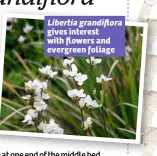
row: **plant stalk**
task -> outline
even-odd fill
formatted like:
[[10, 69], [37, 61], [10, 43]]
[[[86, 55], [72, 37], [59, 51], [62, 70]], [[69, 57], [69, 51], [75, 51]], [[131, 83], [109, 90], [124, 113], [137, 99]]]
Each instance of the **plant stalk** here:
[[105, 84], [103, 82], [102, 86], [101, 95], [101, 100], [100, 100], [102, 105], [102, 109], [101, 107], [102, 113], [102, 118], [104, 130], [105, 132], [106, 126], [105, 121], [105, 117], [104, 104], [104, 98], [105, 88]]
[[84, 116], [82, 108], [81, 110], [80, 108], [81, 112], [82, 123], [84, 135], [86, 135], [84, 128], [85, 128], [84, 125]]

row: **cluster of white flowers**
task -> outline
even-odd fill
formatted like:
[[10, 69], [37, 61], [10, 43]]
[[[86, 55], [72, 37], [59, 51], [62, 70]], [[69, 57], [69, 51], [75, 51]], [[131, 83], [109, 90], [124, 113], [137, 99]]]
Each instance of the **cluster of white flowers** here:
[[47, 66], [43, 68], [39, 68], [39, 71], [43, 74], [49, 78], [53, 78], [54, 76], [58, 74], [58, 72], [53, 72], [51, 68], [51, 66], [48, 66], [47, 64]]
[[87, 75], [81, 74], [83, 73], [78, 73], [78, 69], [76, 65], [74, 63], [74, 58], [70, 58], [72, 59], [64, 59], [63, 64], [63, 66], [67, 68], [67, 70], [63, 70], [63, 74], [66, 76], [70, 76], [73, 77], [78, 86], [82, 86], [85, 80], [86, 81], [88, 79]]
[[42, 121], [39, 125], [38, 128], [38, 129], [44, 133], [53, 134], [63, 134], [64, 132], [65, 131], [61, 128], [60, 127], [58, 124], [56, 124], [54, 119], [52, 117], [47, 125], [47, 123]]
[[91, 64], [91, 66], [94, 66], [101, 63], [102, 61], [102, 60], [94, 57], [90, 57], [90, 59], [86, 59], [86, 62], [89, 64]]
[[[88, 117], [85, 122], [83, 119], [83, 110], [86, 108], [92, 110], [94, 108], [98, 108], [102, 106], [103, 105], [99, 105], [96, 100], [93, 100], [90, 96], [85, 94], [83, 89], [77, 90], [79, 89], [74, 89], [72, 90], [68, 90], [68, 95], [74, 102], [78, 103], [82, 113], [82, 121], [84, 128], [83, 126], [84, 131], [88, 130], [91, 127], [92, 123], [91, 119], [92, 118]], [[63, 64], [63, 66], [67, 68], [68, 69], [63, 71], [64, 75], [73, 77], [74, 81], [76, 82], [78, 86], [82, 86], [85, 80], [86, 81], [88, 79], [87, 75], [80, 73], [78, 73], [78, 70], [75, 64], [74, 63], [74, 58], [70, 58], [72, 59], [64, 59]], [[93, 57], [89, 58], [91, 59], [86, 59], [87, 63], [91, 65], [92, 67], [102, 62], [102, 60], [101, 59], [97, 59]]]
[[[92, 99], [90, 95], [87, 95], [85, 94], [83, 89], [77, 90], [79, 89], [74, 89], [72, 90], [68, 90], [68, 95], [76, 104], [77, 102], [81, 111], [82, 117], [82, 122], [83, 128], [85, 132], [92, 126], [92, 121], [90, 117], [89, 117], [84, 121], [83, 111], [86, 109], [93, 110], [94, 108], [98, 108], [102, 107], [102, 104], [98, 104], [97, 101]], [[68, 69], [63, 71], [63, 72], [66, 76], [70, 76], [73, 77], [73, 78], [79, 87], [78, 88], [84, 84], [82, 83], [88, 79], [87, 75], [86, 75], [79, 73], [78, 74], [78, 70], [75, 64], [74, 63], [74, 58], [70, 58], [72, 59], [65, 59], [62, 65]], [[102, 74], [101, 73], [100, 77], [96, 77], [96, 82], [102, 84], [102, 85], [106, 83], [107, 82], [112, 80], [112, 78], [106, 76]], [[90, 63], [91, 68], [102, 62], [102, 60], [97, 58], [91, 57], [88, 59], [86, 59], [86, 61], [89, 65]], [[96, 88], [94, 91], [95, 94], [96, 90]]]
[[37, 79], [33, 80], [35, 81], [29, 81], [26, 83], [25, 84], [25, 89], [28, 94], [26, 96], [22, 97], [22, 98], [26, 100], [32, 105], [33, 109], [30, 109], [27, 113], [23, 122], [28, 122], [29, 125], [34, 123], [33, 119], [38, 118], [38, 112], [40, 112], [46, 109], [47, 107], [47, 105], [45, 101], [43, 100], [46, 100], [50, 98], [51, 97], [47, 94], [43, 92], [47, 89], [48, 85], [48, 81], [42, 82]]
[[23, 32], [27, 34], [28, 33], [33, 30], [34, 27], [28, 24], [27, 23], [23, 29]]
[[90, 117], [88, 117], [84, 122], [84, 130], [88, 130], [92, 125], [92, 121]]
[[[44, 76], [44, 81], [39, 81], [41, 80], [36, 79], [33, 81], [28, 81], [25, 85], [25, 89], [27, 93], [27, 95], [23, 97], [22, 98], [28, 101], [28, 102], [32, 107], [33, 108], [28, 110], [24, 120], [23, 121], [23, 122], [28, 124], [29, 125], [35, 124], [36, 128], [41, 132], [51, 134], [63, 134], [64, 130], [57, 124], [56, 124], [54, 119], [52, 117], [48, 123], [41, 120], [41, 116], [43, 111], [47, 109], [47, 105], [45, 101], [49, 99], [50, 97], [46, 92], [46, 91], [48, 87], [48, 81], [50, 78], [54, 78], [58, 73], [59, 72], [53, 71], [51, 66], [47, 65], [46, 67], [40, 68], [39, 69], [40, 73]], [[77, 82], [77, 89], [67, 90], [67, 94], [74, 102], [78, 104], [79, 107], [81, 112], [83, 130], [85, 135], [89, 130], [90, 133], [90, 128], [92, 125], [92, 121], [91, 117], [88, 117], [85, 121], [84, 118], [84, 110], [88, 110], [92, 113], [93, 109], [102, 107], [103, 102], [99, 103], [95, 100], [93, 100], [91, 96], [84, 93], [84, 89], [81, 89], [81, 87], [86, 80], [88, 79], [87, 75], [80, 73], [78, 73], [78, 69], [76, 65], [74, 63], [74, 58], [69, 58], [71, 59], [64, 59], [63, 64], [63, 65], [66, 69], [62, 71], [65, 76], [72, 77], [75, 82], [76, 84]], [[102, 84], [102, 85], [106, 83], [107, 82], [112, 80], [112, 78], [106, 76], [102, 74], [101, 73], [100, 77], [96, 77], [96, 82]], [[86, 62], [92, 66], [90, 67], [92, 67], [102, 62], [102, 61], [103, 60], [92, 57], [90, 59], [86, 59]], [[27, 33], [33, 29], [33, 27], [29, 27], [27, 24], [23, 32]], [[94, 95], [96, 93], [96, 89], [94, 89], [93, 91]], [[104, 93], [104, 89], [102, 86], [102, 93]]]
[[33, 81], [29, 81], [25, 83], [25, 89], [26, 91], [31, 93], [35, 93], [36, 97], [38, 95], [43, 91], [47, 89], [48, 85], [48, 83], [47, 85], [48, 81], [42, 82], [40, 80], [36, 79]]
[[104, 83], [108, 81], [112, 80], [112, 78], [108, 78], [108, 77], [102, 74], [101, 76], [96, 78], [96, 82], [99, 83]]
[[[28, 110], [24, 120], [21, 122], [26, 123], [29, 125], [31, 125], [38, 124], [39, 126], [37, 128], [45, 133], [52, 133], [59, 134], [63, 134], [63, 129], [60, 128], [59, 125], [56, 124], [54, 120], [51, 119], [49, 123], [50, 124], [47, 124], [43, 122], [39, 123], [35, 123], [37, 118], [40, 118], [38, 117], [42, 114], [39, 112], [43, 112], [46, 108], [47, 110], [47, 105], [45, 101], [46, 99], [47, 101], [50, 97], [45, 91], [47, 90], [48, 86], [48, 80], [43, 81], [43, 82], [37, 79], [33, 80], [35, 81], [29, 81], [25, 83], [25, 90], [27, 94], [26, 96], [22, 97], [23, 99], [27, 100], [27, 101], [32, 107], [33, 108]], [[58, 73], [56, 72], [52, 72], [51, 67], [52, 66], [47, 66], [43, 68], [39, 68], [39, 71], [43, 74], [49, 77], [46, 78], [52, 78]]]
[[[33, 26], [32, 26], [28, 24], [27, 23], [23, 29], [23, 32], [26, 34], [33, 30]], [[26, 39], [26, 37], [22, 35], [20, 35], [18, 39], [19, 44], [20, 43], [23, 43]]]
[[86, 97], [80, 99], [79, 101], [79, 105], [81, 109], [84, 109], [86, 107], [89, 109], [98, 108], [103, 106], [101, 105], [99, 105], [96, 100], [91, 100], [93, 99], [89, 96], [91, 95], [87, 95]]
[[[90, 109], [102, 107], [102, 105], [99, 105], [96, 100], [92, 100], [92, 98], [88, 95], [84, 94], [84, 90], [82, 89], [80, 90], [74, 89], [72, 90], [68, 90], [68, 95], [74, 102], [78, 102], [79, 105], [81, 110], [85, 109], [86, 108]], [[84, 129], [84, 130], [88, 130], [91, 127], [92, 123], [91, 119], [89, 116], [86, 121], [83, 121]]]

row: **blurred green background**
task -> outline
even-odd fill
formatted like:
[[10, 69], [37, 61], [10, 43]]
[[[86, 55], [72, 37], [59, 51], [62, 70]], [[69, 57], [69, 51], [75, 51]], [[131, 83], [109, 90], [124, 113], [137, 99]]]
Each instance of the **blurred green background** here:
[[[59, 72], [57, 77], [49, 82], [49, 88], [48, 92], [51, 97], [48, 101], [48, 108], [43, 117], [45, 121], [48, 121], [52, 116], [56, 121], [64, 130], [67, 135], [84, 135], [82, 130], [81, 121], [81, 115], [78, 107], [67, 95], [67, 90], [74, 88], [76, 88], [75, 83], [71, 80], [66, 78], [62, 73], [63, 69], [64, 69], [62, 63], [64, 59], [60, 57], [54, 58], [44, 56], [44, 20], [17, 19], [17, 22], [7, 22], [8, 26], [12, 26], [11, 30], [7, 31], [6, 36], [6, 43], [3, 82], [2, 97], [1, 105], [2, 109], [0, 128], [2, 130], [12, 131], [35, 132], [36, 130], [34, 126], [28, 126], [22, 122], [28, 109], [28, 103], [20, 97], [25, 96], [24, 82], [35, 79], [39, 74], [38, 68], [48, 65], [51, 65], [54, 70]], [[115, 138], [136, 139], [137, 116], [138, 106], [139, 85], [141, 64], [142, 44], [142, 36], [143, 28], [127, 26], [126, 29], [126, 57], [120, 58], [108, 58], [102, 57], [103, 62], [95, 67], [91, 73], [90, 67], [86, 62], [84, 57], [79, 57], [75, 58], [75, 62], [80, 72], [88, 75], [88, 79], [84, 84], [82, 88], [84, 89], [86, 94], [88, 94], [100, 104], [100, 98], [101, 85], [96, 82], [96, 77], [100, 77], [101, 73], [107, 76], [113, 64], [116, 60], [120, 60], [113, 69], [111, 76], [113, 80], [109, 82], [105, 90], [103, 108], [105, 113], [103, 117], [105, 122], [102, 121], [101, 112], [101, 108], [94, 109], [92, 115], [93, 124], [91, 129], [92, 129], [93, 136]], [[22, 31], [26, 24], [34, 26], [33, 30], [27, 34]], [[27, 38], [23, 43], [19, 43], [18, 39], [21, 34]], [[90, 112], [86, 111], [84, 117], [91, 116]]]

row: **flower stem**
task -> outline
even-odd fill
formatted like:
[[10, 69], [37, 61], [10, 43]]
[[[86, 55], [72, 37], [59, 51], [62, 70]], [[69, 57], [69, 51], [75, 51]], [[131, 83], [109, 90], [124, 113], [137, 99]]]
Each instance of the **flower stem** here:
[[41, 132], [40, 131], [38, 128], [38, 124], [36, 120], [34, 120], [34, 123], [36, 124], [34, 124], [37, 132]]
[[102, 85], [101, 96], [101, 101], [100, 99], [102, 106], [104, 103], [104, 96], [105, 88], [103, 83]]
[[83, 111], [84, 110], [80, 109], [81, 111], [82, 123], [84, 135], [86, 135], [84, 128], [85, 128], [84, 125], [84, 116]]
[[[37, 132], [40, 132], [38, 128], [39, 123], [38, 119], [39, 121], [40, 116], [40, 114], [37, 119], [34, 119], [34, 125], [36, 129]], [[33, 109], [34, 109], [33, 104], [34, 106], [34, 99], [33, 94], [30, 99], [29, 105], [30, 104], [32, 108]]]
[[90, 68], [91, 72], [93, 69], [92, 60], [91, 62], [91, 57], [89, 57], [90, 63]]
[[90, 109], [89, 112], [92, 117], [93, 117], [92, 109]]
[[102, 105], [101, 109], [102, 111], [102, 118], [104, 130], [104, 132], [106, 128], [105, 121], [105, 113], [103, 105], [104, 107], [104, 98], [105, 88], [105, 84], [102, 84], [101, 96], [101, 100], [100, 100]]
[[87, 135], [89, 136], [93, 136], [90, 128], [87, 130]]

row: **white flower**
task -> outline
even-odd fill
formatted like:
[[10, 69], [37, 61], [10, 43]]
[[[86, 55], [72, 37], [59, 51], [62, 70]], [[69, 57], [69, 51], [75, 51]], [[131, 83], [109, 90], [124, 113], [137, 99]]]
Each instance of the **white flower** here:
[[43, 87], [39, 86], [37, 88], [32, 91], [34, 92], [36, 96], [39, 96], [39, 94], [41, 98], [42, 88]]
[[36, 110], [30, 109], [27, 111], [27, 115], [26, 115], [24, 120], [21, 122], [25, 123], [28, 122], [28, 125], [34, 124], [33, 119], [34, 119], [38, 117], [38, 112]]
[[76, 76], [74, 78], [78, 85], [81, 86], [84, 84], [82, 83], [88, 79], [87, 75], [84, 75], [80, 73], [76, 74]]
[[[33, 80], [35, 81], [30, 81], [26, 83], [25, 84], [25, 90], [30, 92], [34, 94], [33, 96], [34, 100], [34, 101], [33, 105], [37, 112], [39, 112], [44, 110], [47, 108], [47, 104], [42, 100], [46, 100], [50, 98], [50, 96], [48, 94], [44, 93], [44, 90], [47, 89], [48, 85], [47, 82], [48, 81], [42, 82], [37, 79]], [[28, 96], [23, 97], [24, 99], [29, 100], [30, 100], [31, 96], [30, 95], [26, 95]]]
[[25, 90], [28, 91], [32, 90], [32, 88], [33, 82], [31, 81], [29, 81], [25, 83]]
[[102, 105], [99, 105], [96, 100], [92, 100], [92, 99], [89, 95], [86, 97], [85, 98], [86, 107], [89, 108], [89, 109], [102, 107]]
[[42, 82], [41, 85], [42, 90], [46, 90], [48, 87], [48, 81], [44, 81], [46, 82]]
[[86, 106], [88, 109], [99, 108], [97, 107], [102, 107], [102, 105], [99, 105], [96, 100], [92, 100], [92, 99], [88, 94], [85, 98], [81, 98], [79, 102], [80, 109], [81, 108], [82, 108]]
[[13, 26], [14, 25], [10, 25], [6, 27], [7, 32], [8, 31], [12, 30]]
[[48, 83], [47, 85], [48, 81], [42, 82], [37, 79], [33, 80], [35, 81], [29, 81], [26, 83], [25, 84], [25, 90], [28, 91], [33, 91], [37, 94], [36, 95], [40, 94], [42, 90], [43, 90], [43, 91], [47, 89], [48, 85]]
[[58, 72], [54, 72], [51, 70], [51, 66], [48, 66], [47, 64], [47, 66], [43, 68], [39, 68], [39, 71], [43, 74], [47, 75], [51, 78], [52, 78], [56, 75], [57, 75]]
[[12, 22], [13, 20], [13, 18], [7, 18], [7, 22]]
[[59, 73], [57, 72], [53, 72], [51, 69], [48, 73], [49, 77], [52, 78]]
[[41, 94], [42, 93], [39, 94], [35, 96], [34, 97], [34, 101], [39, 101], [43, 100]]
[[86, 94], [84, 94], [84, 90], [82, 88], [81, 90], [73, 89], [74, 90], [69, 90], [68, 92], [68, 96], [74, 100], [74, 101], [78, 101], [81, 97], [82, 98], [86, 96]]
[[42, 99], [39, 101], [35, 101], [33, 107], [34, 105], [34, 109], [35, 107], [38, 112], [45, 110], [46, 108], [47, 110], [47, 105]]
[[87, 102], [86, 106], [89, 108], [89, 109], [102, 107], [102, 105], [99, 105], [96, 100], [91, 101], [93, 102]]
[[38, 112], [36, 110], [30, 109], [29, 109], [27, 113], [28, 114], [34, 119], [38, 117]]
[[51, 66], [48, 66], [47, 64], [47, 66], [43, 68], [39, 68], [39, 71], [43, 74], [47, 75], [50, 70], [51, 70]]
[[125, 55], [125, 60], [126, 62], [130, 61], [131, 57], [130, 57], [129, 53], [126, 52]]
[[79, 105], [82, 110], [86, 105], [84, 98], [81, 98], [79, 101]]
[[92, 97], [91, 99], [90, 95], [87, 95], [84, 99], [85, 103], [89, 103], [92, 102]]
[[63, 73], [67, 76], [72, 76], [72, 77], [76, 76], [76, 75], [78, 71], [78, 70], [75, 64], [72, 64], [70, 68], [70, 70], [64, 70]]
[[21, 97], [26, 100], [30, 100], [31, 96], [32, 95], [28, 95]]
[[38, 129], [42, 131], [46, 128], [46, 122], [43, 122], [43, 121], [39, 124]]
[[26, 123], [26, 121], [28, 125], [33, 125], [35, 123], [32, 121], [32, 117], [30, 115], [26, 114], [25, 119], [21, 122]]
[[125, 48], [127, 52], [132, 52], [132, 48], [130, 46], [126, 46]]
[[49, 123], [48, 124], [45, 122], [41, 122], [38, 127], [38, 129], [44, 132], [44, 133], [53, 134], [63, 134], [64, 132], [65, 131], [61, 128], [60, 128], [58, 124], [56, 124], [54, 119], [50, 119]]
[[92, 65], [93, 66], [94, 66], [101, 63], [103, 61], [100, 59], [96, 59], [98, 58], [91, 57], [90, 59], [86, 59], [86, 61], [87, 63]]
[[7, 18], [7, 22], [13, 23], [17, 23], [17, 19], [15, 18]]
[[50, 99], [50, 96], [48, 94], [42, 93], [42, 99], [46, 100]]
[[46, 81], [42, 82], [37, 79], [35, 79], [32, 84], [32, 89], [35, 90], [39, 90], [37, 89], [41, 90], [39, 89], [46, 90], [48, 86], [48, 81]]
[[64, 59], [63, 64], [64, 67], [70, 66], [74, 61], [74, 58], [70, 58], [72, 59]]
[[20, 35], [18, 39], [19, 44], [20, 43], [23, 43], [26, 39], [23, 35]]
[[43, 92], [41, 92], [34, 97], [34, 98], [36, 102], [39, 101], [47, 100], [51, 97], [49, 95]]
[[42, 82], [37, 79], [35, 79], [32, 84], [32, 89], [35, 93], [37, 95], [41, 93], [43, 91], [47, 89], [48, 85], [48, 81], [46, 81]]
[[[64, 134], [64, 129], [63, 129], [59, 127], [55, 130], [55, 133], [53, 134]], [[51, 134], [52, 134], [52, 133], [51, 132]]]
[[84, 130], [88, 130], [92, 125], [92, 121], [90, 117], [89, 116], [85, 122], [84, 120]]
[[103, 75], [101, 75], [99, 79], [99, 77], [96, 78], [96, 82], [98, 83], [102, 83], [112, 80], [112, 78], [109, 78]]
[[71, 76], [71, 72], [68, 70], [63, 70], [63, 74], [66, 76]]
[[32, 83], [32, 89], [35, 90], [39, 88], [41, 89], [42, 88], [41, 85], [41, 81], [40, 81], [37, 79], [35, 79]]
[[54, 122], [50, 121], [49, 124], [46, 125], [45, 129], [43, 129], [43, 132], [46, 133], [51, 133], [55, 134], [55, 132], [59, 127], [55, 122], [54, 120]]
[[30, 32], [33, 28], [34, 27], [28, 24], [26, 24], [24, 28], [23, 29], [23, 30], [26, 34]]
[[130, 61], [131, 57], [130, 57], [129, 53], [133, 51], [132, 50], [130, 46], [126, 46], [125, 49], [125, 60], [126, 62]]

